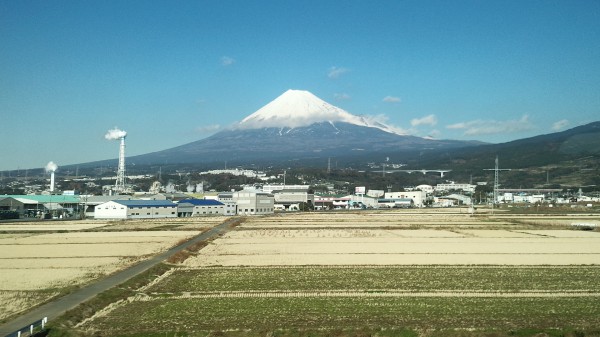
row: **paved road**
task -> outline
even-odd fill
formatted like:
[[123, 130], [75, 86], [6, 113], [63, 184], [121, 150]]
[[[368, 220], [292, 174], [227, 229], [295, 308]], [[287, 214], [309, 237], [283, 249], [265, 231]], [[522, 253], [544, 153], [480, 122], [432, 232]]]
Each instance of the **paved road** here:
[[116, 273], [65, 296], [45, 304], [19, 317], [0, 326], [0, 336], [6, 336], [46, 316], [50, 322], [71, 309], [103, 292], [120, 284], [164, 261], [174, 254], [196, 243], [209, 239], [226, 232], [231, 224], [238, 219], [231, 219], [219, 225], [218, 225], [188, 241], [150, 259], [139, 263], [131, 267]]

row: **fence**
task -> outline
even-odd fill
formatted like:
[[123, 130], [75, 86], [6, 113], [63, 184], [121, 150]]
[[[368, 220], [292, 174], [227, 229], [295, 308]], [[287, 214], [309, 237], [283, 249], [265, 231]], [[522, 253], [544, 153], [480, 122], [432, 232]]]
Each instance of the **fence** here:
[[27, 326], [23, 327], [20, 329], [6, 336], [7, 337], [18, 337], [31, 336], [35, 334], [44, 330], [46, 324], [47, 324], [48, 319], [49, 318], [46, 317], [34, 322]]

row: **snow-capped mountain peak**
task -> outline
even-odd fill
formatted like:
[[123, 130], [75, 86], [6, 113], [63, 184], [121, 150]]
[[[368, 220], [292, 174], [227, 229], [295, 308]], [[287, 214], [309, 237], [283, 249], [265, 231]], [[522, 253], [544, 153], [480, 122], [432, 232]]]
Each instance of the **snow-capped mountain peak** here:
[[290, 89], [272, 101], [244, 119], [238, 124], [238, 128], [247, 129], [270, 128], [270, 127], [283, 128], [295, 128], [308, 126], [316, 123], [327, 122], [331, 123], [342, 122], [361, 126], [377, 128], [390, 133], [401, 134], [391, 127], [379, 122], [371, 122], [366, 118], [354, 115], [340, 108], [334, 106], [317, 97], [308, 91]]

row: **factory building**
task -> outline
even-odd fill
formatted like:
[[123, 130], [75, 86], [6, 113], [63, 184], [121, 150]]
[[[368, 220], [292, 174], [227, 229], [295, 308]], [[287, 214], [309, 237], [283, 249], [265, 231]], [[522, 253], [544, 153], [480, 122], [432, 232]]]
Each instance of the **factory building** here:
[[271, 190], [274, 197], [274, 202], [277, 208], [283, 210], [300, 210], [300, 204], [307, 204], [311, 205], [314, 204], [314, 194], [309, 193], [308, 185], [306, 188], [298, 189], [291, 189]]
[[224, 203], [231, 202], [237, 206], [237, 215], [257, 215], [270, 214], [274, 213], [274, 198], [272, 194], [262, 192], [246, 191], [241, 191], [237, 192], [228, 192], [219, 194], [219, 201]]
[[212, 216], [227, 216], [236, 214], [236, 207], [234, 203], [224, 203], [216, 200], [206, 199], [185, 199], [178, 202], [177, 211], [179, 217], [189, 217]]
[[170, 201], [158, 200], [114, 200], [95, 206], [95, 219], [140, 219], [163, 218], [173, 218], [177, 217], [177, 204]]

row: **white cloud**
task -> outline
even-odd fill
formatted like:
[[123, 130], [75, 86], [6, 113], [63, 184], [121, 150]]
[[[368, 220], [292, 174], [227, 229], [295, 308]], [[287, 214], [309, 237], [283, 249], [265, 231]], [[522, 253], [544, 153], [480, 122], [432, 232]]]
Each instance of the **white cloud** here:
[[370, 125], [377, 125], [382, 124], [388, 127], [389, 130], [399, 134], [405, 135], [414, 134], [416, 130], [410, 130], [399, 127], [388, 123], [389, 117], [384, 114], [380, 114], [376, 115], [361, 115], [360, 117], [366, 122]]
[[210, 134], [215, 133], [221, 130], [221, 126], [218, 124], [212, 124], [214, 125], [209, 125], [201, 126], [196, 128], [196, 131], [201, 134]]
[[564, 129], [571, 124], [570, 123], [568, 120], [564, 119], [554, 123], [552, 127], [552, 131], [560, 131]]
[[346, 93], [335, 93], [334, 95], [335, 99], [340, 100], [350, 100], [351, 98], [351, 96]]
[[377, 115], [363, 115], [359, 116], [361, 117], [368, 122], [372, 124], [378, 123], [387, 124], [389, 118], [387, 115], [383, 114], [379, 114]]
[[411, 125], [414, 127], [422, 125], [427, 125], [434, 126], [436, 125], [438, 121], [436, 116], [432, 114], [421, 118], [413, 119], [411, 121]]
[[349, 69], [341, 67], [336, 67], [334, 66], [330, 68], [327, 75], [330, 79], [336, 79], [338, 78], [349, 71]]
[[385, 102], [392, 103], [396, 103], [401, 101], [402, 100], [398, 97], [390, 96], [385, 96], [382, 101]]
[[229, 66], [235, 63], [235, 59], [234, 59], [231, 57], [227, 56], [223, 56], [222, 58], [221, 56], [221, 65], [224, 66]]
[[481, 135], [505, 133], [513, 133], [530, 130], [534, 128], [533, 124], [529, 120], [529, 115], [525, 115], [517, 120], [495, 121], [497, 120], [476, 120], [452, 124], [445, 127], [449, 129], [464, 129], [463, 135]]

